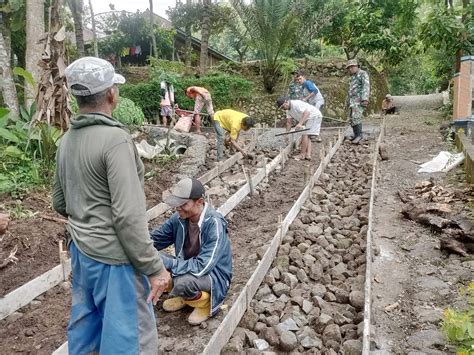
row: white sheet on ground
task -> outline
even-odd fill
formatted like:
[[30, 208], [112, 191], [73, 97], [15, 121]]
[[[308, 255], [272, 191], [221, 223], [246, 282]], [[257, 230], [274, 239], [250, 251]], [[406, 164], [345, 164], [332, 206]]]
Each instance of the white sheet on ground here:
[[[158, 141], [156, 145], [154, 146], [153, 146], [149, 144], [144, 140], [140, 141], [140, 143], [135, 143], [138, 152], [140, 157], [147, 159], [152, 159], [159, 154], [160, 154], [164, 151], [166, 143], [166, 139], [161, 139], [163, 140]], [[170, 140], [170, 147], [174, 144], [174, 140]]]
[[425, 173], [442, 172], [446, 172], [450, 170], [461, 163], [464, 159], [464, 153], [452, 153], [445, 151], [441, 151], [438, 155], [431, 160], [425, 163], [421, 164], [418, 173], [427, 172]]

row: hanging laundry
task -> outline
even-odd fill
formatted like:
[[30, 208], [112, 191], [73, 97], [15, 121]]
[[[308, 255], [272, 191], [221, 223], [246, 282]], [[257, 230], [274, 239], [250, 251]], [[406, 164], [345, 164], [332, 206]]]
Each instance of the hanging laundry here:
[[135, 55], [135, 47], [131, 47], [130, 50], [130, 54], [131, 56]]
[[140, 45], [138, 46], [136, 46], [135, 49], [135, 53], [136, 55], [140, 55], [142, 54], [142, 50]]

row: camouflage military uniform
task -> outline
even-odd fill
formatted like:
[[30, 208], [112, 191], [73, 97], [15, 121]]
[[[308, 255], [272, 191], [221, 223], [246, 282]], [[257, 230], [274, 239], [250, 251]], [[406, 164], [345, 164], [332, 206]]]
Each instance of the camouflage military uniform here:
[[303, 89], [301, 85], [293, 80], [292, 80], [289, 85], [288, 92], [288, 98], [291, 100], [301, 100], [303, 97]]
[[369, 101], [370, 91], [370, 86], [369, 77], [366, 71], [360, 69], [358, 72], [352, 75], [349, 87], [347, 101], [347, 106], [349, 109], [349, 117], [351, 126], [361, 124], [364, 111], [365, 111], [365, 107], [361, 105], [361, 101]]

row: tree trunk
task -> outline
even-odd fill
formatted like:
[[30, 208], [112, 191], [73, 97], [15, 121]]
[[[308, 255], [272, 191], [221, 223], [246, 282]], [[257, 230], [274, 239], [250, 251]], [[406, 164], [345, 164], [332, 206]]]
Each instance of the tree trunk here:
[[[186, 67], [191, 67], [191, 55], [192, 51], [191, 40], [192, 33], [191, 32], [191, 25], [187, 25], [186, 27], [185, 25], [185, 32], [186, 36], [185, 41], [185, 47], [184, 51], [185, 59], [184, 57]], [[190, 0], [186, 0], [187, 7], [191, 6], [192, 1]]]
[[83, 0], [71, 0], [69, 2], [73, 18], [75, 31], [76, 45], [79, 57], [84, 57], [85, 55], [84, 43], [83, 32], [83, 21], [82, 17], [83, 11]]
[[[38, 43], [45, 31], [44, 26], [44, 0], [26, 0], [26, 44], [25, 65], [25, 69], [32, 74], [33, 79], [37, 83], [40, 79], [40, 68], [38, 67], [38, 63], [41, 59], [44, 47], [44, 45]], [[36, 94], [35, 91], [37, 89], [32, 87], [25, 81], [25, 103], [28, 109], [31, 105]]]
[[97, 40], [96, 29], [96, 25], [93, 8], [92, 5], [92, 0], [89, 0], [89, 6], [91, 14], [92, 27], [93, 37], [93, 41], [94, 53], [95, 57], [99, 57], [98, 50]]
[[11, 59], [11, 44], [9, 27], [4, 23], [0, 23], [0, 76], [2, 83], [1, 88], [3, 100], [4, 102], [12, 113], [17, 116], [19, 115], [19, 106], [17, 96], [16, 88], [13, 79], [10, 57]]
[[201, 32], [201, 40], [200, 63], [200, 74], [205, 75], [207, 71], [208, 67], [208, 44], [210, 32], [209, 29], [210, 19], [210, 15], [209, 11], [210, 11], [211, 0], [203, 0], [203, 12]]
[[157, 48], [156, 39], [154, 31], [155, 28], [154, 23], [153, 2], [153, 0], [149, 0], [150, 10], [150, 35], [152, 43], [152, 52], [149, 53], [156, 58], [158, 58]]

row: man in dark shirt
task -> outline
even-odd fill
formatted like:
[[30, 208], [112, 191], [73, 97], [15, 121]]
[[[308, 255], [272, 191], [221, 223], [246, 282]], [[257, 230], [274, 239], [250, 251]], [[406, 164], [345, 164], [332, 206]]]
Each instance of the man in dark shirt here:
[[161, 250], [173, 244], [175, 257], [161, 252], [161, 256], [165, 267], [171, 275], [173, 284], [168, 287], [174, 297], [164, 301], [163, 310], [170, 312], [177, 311], [188, 305], [195, 309], [188, 318], [188, 322], [193, 325], [198, 325], [217, 312], [225, 297], [229, 288], [232, 276], [232, 260], [230, 244], [227, 232], [227, 223], [223, 216], [204, 202], [204, 188], [199, 180], [192, 178], [184, 178], [173, 187], [170, 196], [164, 199], [168, 205], [176, 208], [176, 212], [162, 225], [150, 233], [156, 250]]

